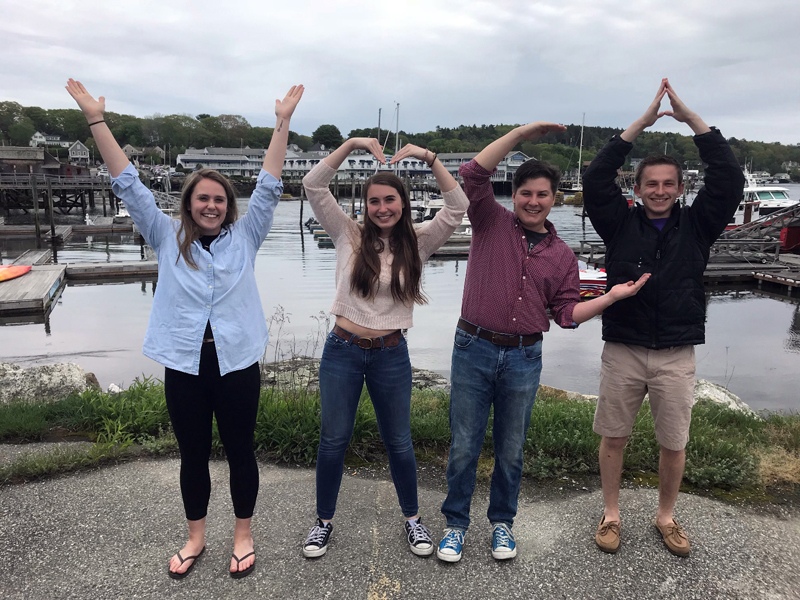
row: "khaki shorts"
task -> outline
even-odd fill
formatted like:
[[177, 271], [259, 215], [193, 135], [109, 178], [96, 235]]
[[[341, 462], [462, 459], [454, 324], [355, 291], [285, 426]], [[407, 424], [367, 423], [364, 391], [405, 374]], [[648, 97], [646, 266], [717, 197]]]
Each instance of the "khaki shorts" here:
[[608, 437], [626, 437], [630, 435], [637, 414], [647, 392], [655, 425], [656, 438], [660, 445], [671, 450], [683, 450], [688, 442], [695, 381], [695, 346], [681, 346], [657, 350], [626, 344], [606, 342], [603, 348], [598, 402], [594, 419], [593, 429], [597, 434]]

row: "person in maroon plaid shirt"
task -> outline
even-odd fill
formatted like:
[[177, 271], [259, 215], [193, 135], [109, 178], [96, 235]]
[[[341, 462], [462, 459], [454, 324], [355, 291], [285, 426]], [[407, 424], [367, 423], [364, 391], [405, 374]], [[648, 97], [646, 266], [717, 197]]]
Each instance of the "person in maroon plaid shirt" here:
[[563, 131], [565, 126], [537, 121], [517, 128], [491, 144], [459, 170], [470, 202], [468, 213], [473, 232], [460, 317], [456, 331], [452, 361], [450, 414], [451, 442], [447, 472], [448, 494], [441, 508], [448, 524], [436, 554], [442, 561], [455, 562], [461, 558], [476, 477], [476, 470], [491, 407], [494, 407], [493, 434], [495, 461], [487, 516], [493, 528], [492, 556], [497, 559], [513, 558], [517, 551], [512, 531], [522, 471], [523, 449], [542, 366], [542, 334], [549, 330], [548, 307], [557, 325], [569, 329], [601, 313], [608, 305], [637, 293], [650, 275], [612, 287], [606, 295], [587, 302], [580, 302], [578, 265], [574, 254], [556, 234], [555, 228], [547, 219], [561, 175], [555, 166], [533, 159], [526, 162], [514, 173], [513, 192], [514, 212], [496, 203], [490, 179], [498, 163], [521, 141], [535, 139], [552, 131]]

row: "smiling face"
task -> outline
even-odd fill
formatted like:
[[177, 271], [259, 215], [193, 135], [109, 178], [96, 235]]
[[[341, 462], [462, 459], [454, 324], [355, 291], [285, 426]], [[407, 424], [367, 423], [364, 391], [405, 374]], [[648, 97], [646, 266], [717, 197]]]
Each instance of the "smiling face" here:
[[651, 219], [664, 218], [668, 217], [676, 200], [683, 193], [684, 184], [679, 182], [679, 175], [678, 168], [670, 164], [658, 164], [648, 166], [642, 171], [639, 184], [634, 186], [634, 193], [641, 198], [645, 209], [646, 216]]
[[380, 228], [381, 232], [381, 237], [385, 237], [389, 235], [396, 224], [400, 221], [405, 205], [397, 189], [389, 185], [373, 183], [369, 187], [367, 191], [367, 214], [370, 221]]
[[529, 230], [540, 233], [546, 233], [545, 221], [554, 204], [555, 198], [550, 180], [544, 177], [539, 177], [528, 179], [521, 184], [512, 195], [515, 213], [524, 227]]
[[190, 201], [190, 212], [192, 219], [200, 229], [203, 235], [218, 235], [226, 217], [228, 201], [224, 187], [219, 183], [207, 178], [202, 178], [193, 189]]

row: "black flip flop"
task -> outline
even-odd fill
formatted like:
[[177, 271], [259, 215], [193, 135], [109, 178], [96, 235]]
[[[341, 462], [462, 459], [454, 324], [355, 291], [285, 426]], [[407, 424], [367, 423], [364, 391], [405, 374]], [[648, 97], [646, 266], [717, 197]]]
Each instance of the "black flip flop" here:
[[[243, 578], [247, 576], [253, 572], [255, 567], [255, 560], [253, 564], [244, 570], [238, 571], [229, 571], [231, 577], [237, 579]], [[244, 560], [250, 556], [255, 555], [254, 551], [247, 554], [241, 558], [239, 558], [234, 554], [232, 554], [232, 558], [237, 561], [237, 566]]]
[[188, 567], [186, 571], [182, 572], [174, 572], [170, 570], [168, 565], [168, 574], [170, 578], [178, 580], [186, 577], [192, 570], [197, 562], [197, 559], [203, 554], [205, 550], [205, 545], [197, 555], [184, 558], [181, 555], [179, 551], [176, 556], [179, 558], [181, 565], [185, 562], [189, 560], [193, 560], [192, 564]]

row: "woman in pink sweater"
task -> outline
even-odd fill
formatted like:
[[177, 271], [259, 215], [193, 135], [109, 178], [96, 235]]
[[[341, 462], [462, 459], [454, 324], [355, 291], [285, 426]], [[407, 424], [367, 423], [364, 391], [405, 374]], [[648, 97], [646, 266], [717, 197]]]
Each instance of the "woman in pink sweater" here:
[[418, 514], [416, 462], [410, 432], [411, 367], [403, 329], [411, 328], [414, 305], [427, 302], [421, 290], [422, 265], [429, 256], [445, 242], [460, 223], [469, 203], [465, 193], [432, 151], [407, 144], [392, 160], [392, 164], [409, 157], [428, 163], [444, 196], [444, 207], [429, 223], [415, 231], [407, 192], [401, 180], [391, 173], [377, 173], [366, 182], [363, 196], [368, 212], [361, 226], [344, 213], [329, 190], [329, 184], [342, 162], [355, 150], [368, 150], [380, 163], [387, 163], [377, 139], [356, 137], [345, 142], [308, 173], [303, 181], [313, 211], [335, 245], [337, 256], [335, 299], [331, 311], [336, 317], [335, 326], [327, 337], [320, 366], [321, 432], [316, 471], [317, 519], [306, 540], [302, 551], [306, 557], [319, 557], [326, 553], [342, 476], [345, 453], [351, 438], [362, 387], [366, 383], [389, 459], [391, 471], [405, 523], [405, 531], [411, 551], [420, 557], [432, 554], [434, 545]]

